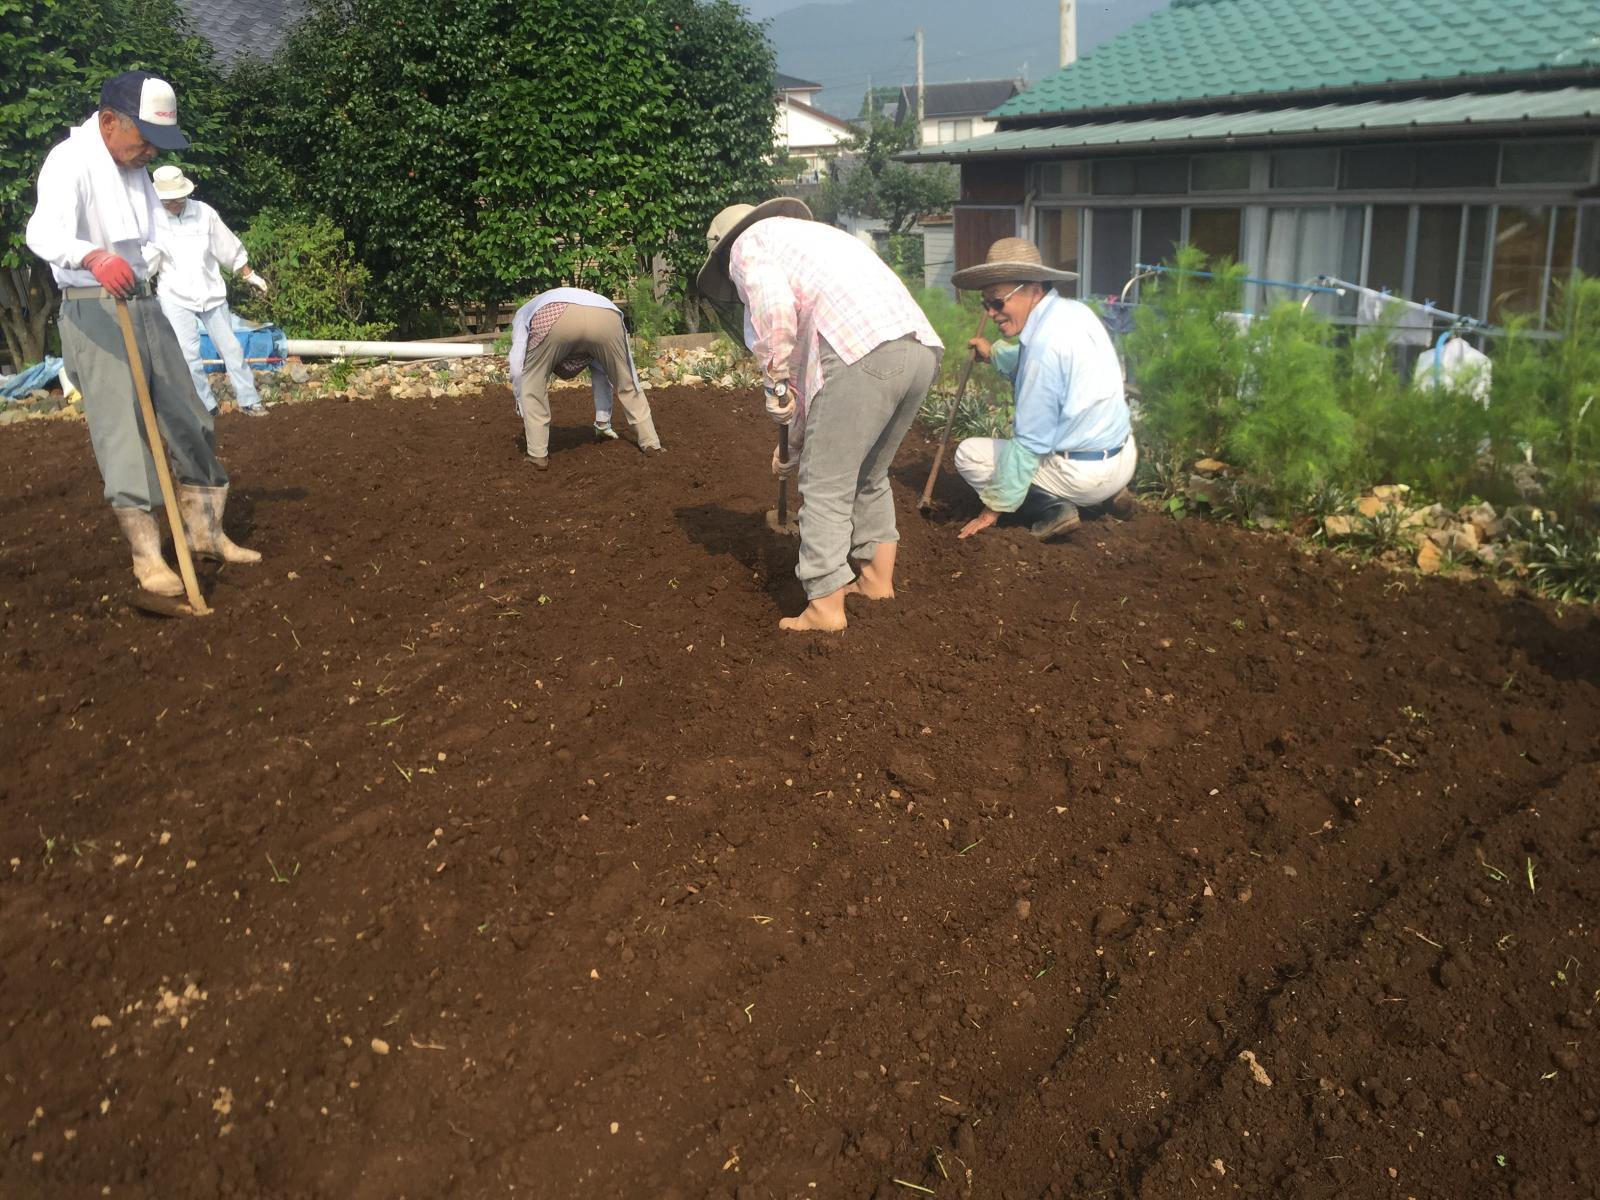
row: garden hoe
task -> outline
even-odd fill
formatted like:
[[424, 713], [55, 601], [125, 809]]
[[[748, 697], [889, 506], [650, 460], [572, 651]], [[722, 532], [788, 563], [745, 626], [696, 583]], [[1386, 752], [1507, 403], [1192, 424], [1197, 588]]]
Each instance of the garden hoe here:
[[[918, 509], [925, 514], [932, 508], [932, 494], [949, 441], [960, 403], [977, 358], [976, 348], [970, 348], [961, 373], [930, 472], [918, 503]], [[980, 310], [980, 319], [973, 337], [980, 337], [988, 318], [986, 312]]]
[[[797, 523], [788, 517], [788, 485], [786, 476], [779, 476], [778, 483], [776, 509], [768, 511], [766, 518], [767, 526], [774, 532], [789, 536], [798, 536], [800, 531]], [[780, 462], [789, 463], [789, 426], [781, 423], [778, 427], [778, 449]]]
[[135, 591], [133, 601], [137, 607], [157, 615], [178, 616], [202, 616], [211, 613], [200, 592], [188, 546], [160, 432], [126, 301], [120, 298], [116, 300], [117, 318], [123, 338], [149, 446], [156, 470], [173, 538], [180, 573], [185, 588], [187, 603], [174, 597], [159, 596], [140, 588]]

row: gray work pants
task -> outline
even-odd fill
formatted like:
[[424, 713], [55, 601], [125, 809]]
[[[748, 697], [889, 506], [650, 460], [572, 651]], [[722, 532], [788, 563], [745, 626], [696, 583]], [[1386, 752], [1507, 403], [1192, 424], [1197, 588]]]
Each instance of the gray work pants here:
[[[59, 319], [65, 365], [81, 393], [95, 455], [104, 484], [104, 494], [113, 506], [149, 510], [162, 506], [159, 484], [147, 439], [113, 299], [63, 299]], [[155, 297], [139, 296], [126, 302], [160, 430], [177, 482], [216, 487], [228, 484], [228, 476], [215, 455], [214, 421], [196, 394], [174, 332]]]
[[543, 340], [526, 355], [520, 397], [529, 457], [544, 458], [548, 455], [550, 419], [548, 383], [556, 365], [568, 357], [581, 354], [591, 358], [591, 373], [596, 367], [605, 373], [642, 449], [652, 449], [660, 445], [647, 400], [635, 381], [626, 332], [621, 315], [612, 309], [569, 303]]
[[887, 471], [938, 371], [940, 353], [908, 337], [880, 345], [853, 364], [846, 365], [823, 339], [819, 339], [823, 384], [816, 396], [808, 400], [798, 474], [799, 490], [804, 502], [799, 514], [801, 541], [796, 573], [810, 599], [827, 596], [855, 579], [847, 559], [870, 560], [880, 544], [899, 540]]

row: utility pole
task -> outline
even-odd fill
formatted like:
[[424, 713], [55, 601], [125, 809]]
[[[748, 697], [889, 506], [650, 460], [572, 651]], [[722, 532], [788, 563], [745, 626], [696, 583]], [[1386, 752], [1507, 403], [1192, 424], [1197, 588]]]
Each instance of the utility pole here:
[[1064, 68], [1075, 62], [1077, 55], [1077, 35], [1075, 5], [1075, 0], [1059, 0], [1059, 13], [1060, 31], [1059, 35], [1060, 53], [1060, 66]]
[[917, 145], [923, 144], [924, 99], [925, 84], [924, 79], [924, 29], [918, 26], [915, 33], [916, 55], [916, 119]]

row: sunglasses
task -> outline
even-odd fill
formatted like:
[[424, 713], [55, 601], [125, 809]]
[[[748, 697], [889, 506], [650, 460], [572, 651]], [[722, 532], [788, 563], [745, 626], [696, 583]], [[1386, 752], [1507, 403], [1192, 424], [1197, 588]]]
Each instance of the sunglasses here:
[[983, 298], [981, 302], [983, 308], [988, 312], [994, 314], [1001, 313], [1009, 299], [1024, 287], [1026, 283], [1020, 283], [1004, 296], [997, 298]]

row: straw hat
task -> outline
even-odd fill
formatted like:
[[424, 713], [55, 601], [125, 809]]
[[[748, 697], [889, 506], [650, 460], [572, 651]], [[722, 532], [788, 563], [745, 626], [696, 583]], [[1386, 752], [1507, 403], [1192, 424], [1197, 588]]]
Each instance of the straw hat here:
[[152, 178], [157, 197], [162, 200], [173, 200], [185, 198], [195, 190], [195, 185], [183, 173], [180, 167], [172, 165], [166, 165], [157, 168], [152, 174]]
[[991, 245], [984, 263], [963, 269], [952, 274], [952, 283], [959, 289], [974, 290], [998, 283], [1039, 282], [1043, 283], [1068, 282], [1078, 279], [1078, 273], [1044, 266], [1039, 249], [1031, 240], [1019, 237], [1007, 237], [998, 240]]
[[769, 217], [788, 217], [806, 220], [812, 219], [812, 213], [803, 201], [789, 197], [776, 197], [759, 205], [735, 204], [722, 209], [711, 222], [707, 234], [708, 256], [697, 277], [697, 288], [702, 295], [712, 300], [725, 301], [737, 299], [737, 292], [728, 274], [727, 266], [728, 256], [739, 235], [756, 222]]

